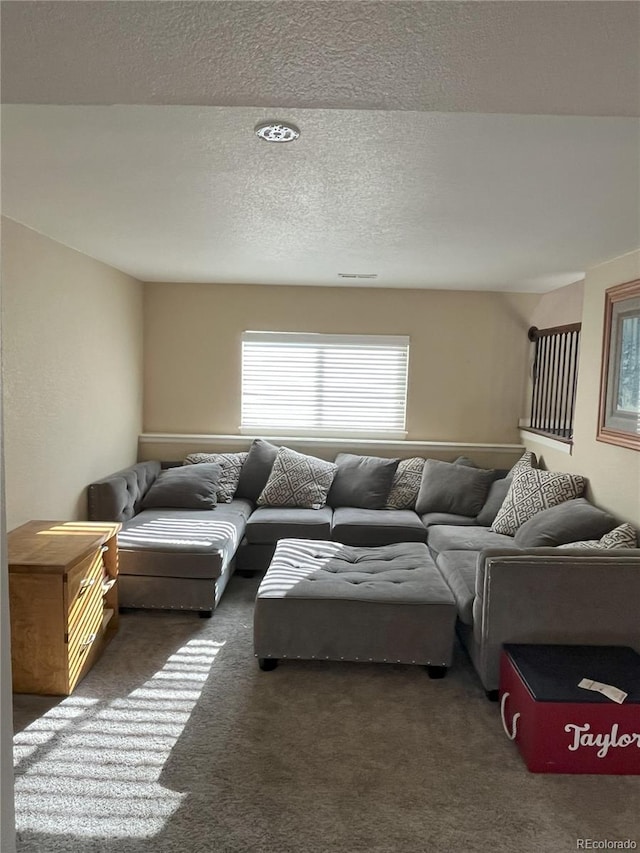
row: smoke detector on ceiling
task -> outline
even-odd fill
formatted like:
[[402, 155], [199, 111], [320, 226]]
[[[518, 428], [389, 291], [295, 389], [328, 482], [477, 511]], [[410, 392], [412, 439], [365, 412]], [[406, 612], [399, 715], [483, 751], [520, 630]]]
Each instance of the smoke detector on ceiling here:
[[289, 142], [297, 140], [300, 135], [299, 129], [293, 125], [288, 123], [272, 121], [260, 123], [255, 127], [255, 132], [258, 137], [268, 142]]

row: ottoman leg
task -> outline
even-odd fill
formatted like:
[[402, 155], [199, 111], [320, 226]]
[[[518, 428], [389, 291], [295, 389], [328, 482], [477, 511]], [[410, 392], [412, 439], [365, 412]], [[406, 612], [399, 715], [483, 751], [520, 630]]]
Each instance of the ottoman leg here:
[[259, 668], [263, 671], [271, 671], [277, 668], [278, 662], [278, 658], [258, 658]]
[[426, 665], [426, 667], [428, 674], [431, 679], [439, 679], [444, 678], [447, 672], [447, 666], [430, 665]]
[[485, 690], [485, 694], [487, 699], [492, 702], [498, 702], [499, 698], [499, 690], [496, 689], [492, 690]]

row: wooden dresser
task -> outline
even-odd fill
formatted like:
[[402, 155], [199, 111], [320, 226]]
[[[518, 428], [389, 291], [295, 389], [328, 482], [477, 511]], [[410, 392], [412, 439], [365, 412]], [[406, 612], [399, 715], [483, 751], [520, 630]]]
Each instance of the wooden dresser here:
[[31, 521], [12, 531], [7, 535], [8, 549], [13, 686], [14, 692], [56, 695], [68, 695], [89, 670], [117, 629], [118, 621], [118, 565], [117, 534], [122, 525], [115, 523]]

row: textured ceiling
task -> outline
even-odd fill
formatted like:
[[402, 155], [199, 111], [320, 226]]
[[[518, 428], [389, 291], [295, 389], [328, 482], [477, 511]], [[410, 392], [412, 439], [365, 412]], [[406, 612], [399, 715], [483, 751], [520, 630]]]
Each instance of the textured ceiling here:
[[[640, 89], [640, 4], [635, 2], [303, 2], [74, 2], [3, 2], [2, 15], [2, 202], [5, 215], [144, 280], [344, 285], [337, 273], [378, 273], [374, 286], [545, 290], [577, 279], [588, 266], [637, 248], [640, 241]], [[274, 116], [294, 121], [303, 131], [297, 143], [270, 146], [252, 135], [255, 123]]]
[[251, 2], [81, 2], [6, 2], [2, 4], [2, 90], [4, 102], [76, 104], [173, 104], [348, 109], [456, 111], [617, 116], [640, 115], [640, 4], [633, 2], [396, 2], [363, 0]]

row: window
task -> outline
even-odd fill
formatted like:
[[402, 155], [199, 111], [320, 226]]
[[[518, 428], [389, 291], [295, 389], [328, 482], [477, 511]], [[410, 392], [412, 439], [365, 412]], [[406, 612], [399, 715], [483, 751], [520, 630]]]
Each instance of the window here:
[[610, 288], [605, 292], [605, 307], [603, 357], [599, 419], [597, 438], [601, 441], [640, 451], [640, 279]]
[[242, 406], [241, 429], [245, 431], [285, 432], [301, 434], [352, 435], [402, 438], [405, 434], [409, 337], [310, 334], [265, 332], [244, 332], [242, 340]]

